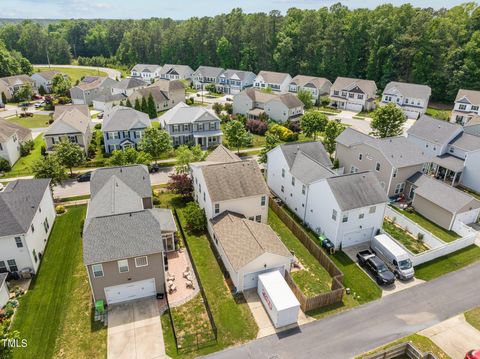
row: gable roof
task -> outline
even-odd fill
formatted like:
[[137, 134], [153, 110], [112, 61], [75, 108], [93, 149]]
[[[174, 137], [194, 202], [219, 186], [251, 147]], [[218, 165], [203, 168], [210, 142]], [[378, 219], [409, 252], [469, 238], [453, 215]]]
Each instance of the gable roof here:
[[265, 224], [256, 222], [246, 219], [241, 215], [226, 211], [211, 220], [214, 232], [217, 239], [222, 247], [227, 258], [235, 271], [239, 270], [252, 261], [265, 253], [270, 253], [286, 257], [292, 257], [292, 255], [271, 227]]
[[269, 190], [265, 182], [261, 172], [256, 161], [242, 161], [226, 163], [205, 165], [199, 168], [203, 174], [210, 198], [212, 202], [217, 202], [240, 198], [264, 195], [268, 196]]
[[320, 89], [325, 86], [330, 86], [332, 85], [330, 81], [328, 79], [324, 78], [311, 76], [301, 75], [297, 75], [292, 79], [291, 84], [294, 84], [300, 87], [305, 87], [303, 86], [310, 85], [306, 87], [314, 87], [318, 89]]
[[330, 177], [335, 176], [335, 173], [327, 167], [316, 161], [301, 151], [299, 151], [296, 157], [293, 165], [290, 171], [293, 176], [299, 180], [304, 184], [309, 184], [318, 180]]
[[195, 72], [194, 71], [193, 76], [199, 76], [203, 77], [216, 78], [222, 74], [225, 70], [224, 69], [219, 67], [203, 66], [199, 66]]
[[160, 88], [161, 91], [163, 91], [168, 94], [171, 91], [181, 90], [185, 90], [185, 85], [179, 80], [172, 80], [160, 79], [148, 87], [152, 88], [150, 87], [156, 87]]
[[144, 86], [147, 86], [147, 83], [141, 79], [136, 77], [128, 77], [130, 78], [125, 78], [123, 79], [119, 82], [114, 85], [113, 88], [123, 89], [124, 90], [136, 88]]
[[414, 184], [417, 188], [415, 190], [415, 196], [418, 195], [446, 210], [452, 213], [456, 213], [466, 207], [476, 208], [480, 208], [480, 202], [468, 194], [432, 177], [417, 172], [417, 173], [408, 179], [407, 181]]
[[338, 204], [342, 211], [348, 211], [354, 209], [385, 203], [388, 201], [387, 196], [378, 179], [372, 172], [358, 172], [360, 173], [349, 174], [327, 178], [326, 180]]
[[290, 76], [288, 73], [284, 73], [268, 71], [260, 71], [257, 76], [261, 76], [265, 82], [270, 83], [282, 83]]
[[480, 150], [480, 137], [475, 135], [464, 132], [463, 132], [455, 138], [450, 144], [454, 146], [467, 152], [473, 151]]
[[93, 198], [105, 185], [109, 181], [112, 176], [115, 176], [138, 194], [141, 198], [151, 197], [152, 193], [151, 184], [148, 168], [143, 165], [129, 165], [131, 166], [111, 167], [98, 169], [93, 172], [91, 177], [90, 186], [91, 197]]
[[57, 118], [48, 128], [43, 135], [56, 135], [70, 133], [75, 133], [79, 132], [85, 134], [90, 128], [91, 121], [90, 118], [90, 114], [87, 116], [77, 108], [72, 108], [74, 109], [63, 111]]
[[132, 71], [141, 72], [148, 72], [153, 73], [161, 69], [161, 67], [160, 65], [152, 64], [136, 64], [132, 69]]
[[371, 140], [373, 137], [370, 136], [350, 127], [348, 127], [336, 138], [336, 142], [345, 146], [349, 147], [355, 144], [362, 143]]
[[12, 122], [0, 118], [0, 143], [7, 141], [10, 137], [16, 134], [20, 142], [23, 142], [27, 137], [31, 137], [31, 133], [32, 133], [31, 129], [22, 126]]
[[151, 85], [153, 86], [143, 87], [145, 88], [140, 88], [133, 92], [128, 98], [133, 103], [137, 98], [139, 99], [144, 98], [148, 99], [148, 98], [151, 94], [155, 102], [158, 106], [158, 104], [162, 104], [167, 101], [169, 100], [168, 93], [162, 90], [160, 87]]
[[193, 74], [193, 71], [190, 66], [186, 65], [170, 64], [165, 64], [162, 68], [160, 72], [161, 75], [165, 74], [174, 73], [182, 76]]
[[455, 135], [462, 131], [462, 126], [458, 124], [436, 119], [432, 117], [426, 115], [422, 115], [408, 130], [407, 132], [409, 136], [412, 135], [421, 139], [427, 140], [427, 141], [441, 145], [445, 145], [446, 144], [453, 139]]
[[340, 91], [345, 90], [349, 90], [357, 87], [364, 93], [371, 96], [376, 94], [377, 87], [374, 81], [361, 79], [357, 79], [345, 77], [337, 77], [331, 88], [334, 90]]
[[384, 90], [384, 94], [388, 94], [395, 89], [396, 89], [405, 97], [421, 99], [428, 100], [431, 95], [431, 89], [429, 86], [410, 83], [398, 82], [389, 82], [386, 86]]
[[456, 97], [455, 102], [459, 102], [461, 100], [465, 98], [469, 101], [468, 102], [474, 105], [479, 105], [480, 103], [480, 91], [461, 89], [459, 89], [459, 90]]
[[255, 88], [249, 88], [244, 90], [239, 94], [244, 94], [249, 97], [252, 101], [261, 103], [265, 103], [271, 100], [276, 98], [277, 96], [276, 94], [263, 92]]
[[88, 105], [82, 104], [69, 104], [67, 105], [56, 105], [54, 110], [53, 119], [54, 121], [61, 115], [65, 112], [77, 110], [81, 112], [84, 116], [91, 117]]
[[284, 104], [288, 109], [299, 107], [304, 107], [303, 103], [298, 97], [291, 93], [283, 93], [285, 94], [278, 95], [274, 98], [269, 101], [268, 102], [277, 100]]
[[0, 194], [0, 237], [25, 233], [27, 232], [37, 211], [41, 201], [44, 196], [46, 191], [49, 191], [50, 179], [26, 179], [22, 180], [15, 180], [9, 183], [6, 187]]
[[89, 77], [85, 77], [82, 81], [80, 81], [78, 85], [74, 87], [79, 89], [83, 91], [86, 91], [98, 88], [106, 85], [109, 86], [113, 86], [118, 81], [113, 80], [108, 77], [90, 76], [87, 76]]
[[252, 75], [254, 76], [252, 77], [256, 77], [256, 76], [253, 72], [249, 71], [237, 70], [232, 69], [228, 69], [222, 73], [220, 76], [230, 79], [233, 77], [239, 78], [238, 79], [239, 81], [243, 81], [247, 76]]
[[184, 102], [180, 102], [171, 109], [166, 112], [160, 119], [163, 125], [168, 125], [189, 123], [193, 123], [199, 121], [221, 121], [214, 112], [200, 106], [187, 106]]
[[221, 144], [210, 153], [205, 159], [205, 161], [210, 162], [224, 163], [231, 162], [241, 161], [240, 157], [239, 157], [234, 153], [224, 146], [224, 145]]
[[112, 131], [116, 131], [129, 130], [135, 128], [146, 128], [151, 126], [151, 122], [147, 114], [136, 110], [132, 108], [120, 106], [114, 106], [110, 111], [106, 113], [103, 121], [102, 130], [105, 132]]
[[17, 75], [4, 77], [0, 78], [0, 80], [7, 84], [7, 86], [15, 86], [22, 85], [27, 82], [29, 83], [33, 83], [33, 80], [27, 75], [21, 74], [23, 75]]
[[289, 167], [291, 169], [295, 163], [298, 152], [303, 152], [307, 156], [318, 163], [325, 167], [330, 168], [332, 167], [332, 163], [329, 156], [326, 151], [322, 143], [318, 141], [307, 141], [303, 142], [298, 142], [283, 144], [279, 146], [282, 151]]
[[56, 70], [50, 70], [46, 71], [43, 71], [35, 72], [32, 76], [36, 74], [37, 75], [48, 81], [51, 81], [55, 75], [60, 74], [60, 72]]

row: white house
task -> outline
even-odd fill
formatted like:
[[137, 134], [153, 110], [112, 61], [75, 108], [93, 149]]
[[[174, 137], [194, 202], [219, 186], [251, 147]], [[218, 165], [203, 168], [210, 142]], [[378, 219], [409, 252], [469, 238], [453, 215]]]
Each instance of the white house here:
[[450, 122], [459, 124], [463, 126], [469, 125], [472, 120], [477, 119], [480, 115], [480, 91], [468, 90], [463, 89], [459, 89], [455, 101], [454, 108], [451, 115]]
[[49, 179], [28, 179], [11, 181], [0, 194], [0, 213], [2, 213], [0, 231], [0, 272], [11, 272], [28, 271], [35, 273], [39, 266], [56, 216], [51, 192]]
[[338, 77], [331, 87], [330, 91], [331, 105], [341, 109], [359, 112], [364, 110], [369, 112], [375, 108], [375, 100], [377, 89], [375, 81], [342, 77]]
[[313, 102], [317, 104], [321, 96], [329, 95], [332, 84], [328, 79], [324, 78], [309, 76], [302, 75], [298, 75], [294, 77], [289, 85], [289, 91], [293, 93], [297, 93], [301, 90], [303, 91], [307, 91], [311, 93]]
[[191, 79], [194, 72], [190, 66], [186, 65], [181, 65], [165, 64], [162, 68], [160, 72], [160, 78], [170, 80], [187, 80]]
[[382, 95], [382, 100], [380, 105], [384, 105], [392, 103], [401, 108], [408, 118], [417, 119], [418, 117], [426, 112], [431, 94], [431, 89], [429, 86], [423, 85], [399, 82], [389, 82], [385, 88]]
[[160, 65], [152, 64], [137, 64], [132, 68], [131, 73], [131, 77], [138, 78], [140, 78], [148, 82], [152, 82], [156, 79], [160, 78], [160, 73], [162, 68]]
[[[40, 89], [42, 86], [45, 90], [47, 94], [52, 92], [52, 81], [55, 76], [55, 75], [60, 74], [60, 72], [56, 70], [52, 70], [48, 71], [43, 71], [32, 74], [31, 78], [34, 82], [37, 89]], [[62, 76], [67, 77], [67, 74]]]
[[193, 88], [200, 90], [205, 90], [205, 86], [211, 84], [216, 85], [219, 81], [219, 76], [225, 71], [223, 68], [206, 66], [201, 66], [192, 74]]
[[0, 157], [7, 159], [11, 167], [20, 158], [21, 152], [21, 144], [27, 141], [32, 140], [32, 131], [29, 129], [19, 125], [12, 122], [7, 121], [3, 119], [0, 119]]
[[284, 93], [289, 91], [289, 86], [292, 80], [292, 78], [289, 74], [269, 71], [260, 71], [256, 77], [254, 83], [254, 87], [258, 89], [263, 90], [270, 88], [274, 91]]

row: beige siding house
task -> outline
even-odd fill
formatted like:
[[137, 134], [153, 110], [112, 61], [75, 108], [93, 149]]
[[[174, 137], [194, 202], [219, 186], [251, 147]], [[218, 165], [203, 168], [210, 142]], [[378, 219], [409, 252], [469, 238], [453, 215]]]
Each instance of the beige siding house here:
[[375, 100], [377, 89], [375, 81], [342, 77], [338, 77], [331, 87], [330, 91], [331, 105], [336, 107], [339, 109], [354, 111], [358, 112], [363, 111], [370, 111], [375, 109]]
[[138, 89], [131, 94], [128, 98], [133, 106], [137, 99], [141, 101], [143, 97], [147, 99], [151, 94], [155, 103], [157, 112], [165, 111], [172, 108], [181, 102], [185, 102], [185, 87], [181, 81], [172, 80], [172, 81], [164, 80], [160, 79], [150, 86]]

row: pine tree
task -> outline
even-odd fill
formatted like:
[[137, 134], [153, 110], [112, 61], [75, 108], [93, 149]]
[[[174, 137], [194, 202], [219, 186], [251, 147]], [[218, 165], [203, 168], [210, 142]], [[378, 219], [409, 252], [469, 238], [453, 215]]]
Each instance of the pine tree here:
[[157, 117], [156, 106], [155, 102], [151, 93], [150, 94], [147, 102], [148, 112], [149, 118], [152, 119]]
[[141, 109], [140, 111], [145, 113], [148, 114], [148, 106], [147, 101], [145, 97], [142, 97], [141, 105]]
[[133, 107], [131, 102], [130, 99], [127, 98], [125, 106], [131, 108]]
[[134, 109], [138, 111], [141, 111], [142, 108], [140, 102], [138, 98], [136, 98], [135, 101]]

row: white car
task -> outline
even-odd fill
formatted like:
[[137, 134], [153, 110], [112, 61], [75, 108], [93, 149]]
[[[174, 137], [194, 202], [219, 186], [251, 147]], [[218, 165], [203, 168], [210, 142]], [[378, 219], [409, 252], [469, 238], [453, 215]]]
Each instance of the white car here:
[[44, 107], [45, 106], [45, 102], [41, 101], [43, 102], [35, 103], [34, 107], [35, 105], [35, 109], [36, 108]]

